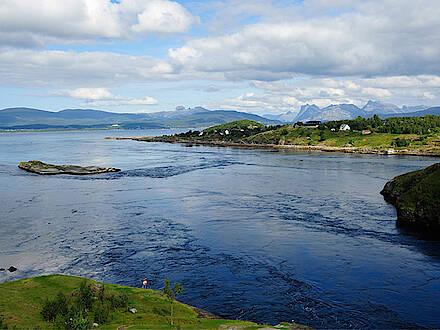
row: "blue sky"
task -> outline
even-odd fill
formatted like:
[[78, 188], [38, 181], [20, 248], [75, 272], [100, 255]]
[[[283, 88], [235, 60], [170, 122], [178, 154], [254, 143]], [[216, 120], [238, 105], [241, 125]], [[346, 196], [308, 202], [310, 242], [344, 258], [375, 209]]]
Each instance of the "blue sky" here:
[[137, 0], [3, 0], [0, 4], [0, 19], [2, 26], [0, 33], [0, 108], [24, 106], [56, 111], [67, 108], [91, 108], [119, 112], [150, 112], [171, 110], [180, 105], [187, 107], [202, 106], [212, 109], [233, 109], [261, 114], [268, 113], [297, 112], [303, 104], [312, 103], [322, 106], [339, 103], [352, 103], [361, 106], [370, 99], [402, 105], [440, 105], [440, 2], [429, 0], [412, 1], [404, 0], [307, 0], [301, 1], [237, 0], [199, 1]]

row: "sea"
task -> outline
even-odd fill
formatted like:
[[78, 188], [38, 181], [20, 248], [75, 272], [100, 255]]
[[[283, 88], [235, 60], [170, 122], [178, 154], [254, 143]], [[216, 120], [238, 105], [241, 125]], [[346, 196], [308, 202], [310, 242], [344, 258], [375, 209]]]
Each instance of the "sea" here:
[[[104, 139], [108, 137], [153, 136], [175, 133], [179, 130], [28, 132], [0, 133], [0, 268], [17, 267], [16, 272], [0, 271], [0, 282], [47, 274], [59, 273], [88, 277], [98, 281], [141, 287], [143, 278], [147, 278], [152, 289], [162, 289], [165, 278], [183, 284], [184, 292], [177, 299], [226, 318], [247, 320], [274, 325], [280, 322], [295, 322], [316, 328], [440, 328], [440, 242], [425, 240], [416, 234], [395, 227], [396, 211], [379, 193], [387, 181], [400, 174], [424, 168], [440, 160], [431, 157], [369, 155], [228, 147], [214, 147]], [[55, 164], [95, 165], [120, 168], [121, 172], [87, 176], [42, 176], [26, 172], [16, 167], [20, 161], [37, 160]]]

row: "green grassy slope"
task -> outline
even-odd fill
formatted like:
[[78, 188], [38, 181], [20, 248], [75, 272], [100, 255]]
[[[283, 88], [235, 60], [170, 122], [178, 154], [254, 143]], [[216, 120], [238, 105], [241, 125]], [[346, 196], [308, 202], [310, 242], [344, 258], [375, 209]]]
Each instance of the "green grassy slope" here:
[[338, 129], [332, 130], [323, 126], [318, 128], [288, 125], [264, 126], [256, 122], [247, 120], [241, 120], [208, 128], [202, 131], [191, 131], [171, 136], [163, 136], [152, 140], [167, 142], [218, 142], [246, 144], [267, 145], [285, 145], [308, 146], [339, 148], [349, 147], [353, 148], [366, 149], [377, 151], [393, 149], [398, 151], [402, 150], [413, 151], [428, 153], [440, 153], [440, 130], [436, 129], [426, 134], [397, 134], [385, 133], [374, 131], [369, 135], [362, 134], [362, 130], [357, 130], [339, 131]]
[[[310, 145], [315, 146], [342, 147], [352, 147], [378, 149], [387, 149], [392, 148], [398, 150], [404, 149], [411, 150], [418, 150], [440, 152], [440, 134], [421, 135], [411, 134], [372, 133], [368, 135], [362, 135], [361, 131], [339, 131], [321, 130], [317, 128], [297, 127], [293, 128], [290, 124], [282, 127], [245, 138], [243, 141], [247, 143], [268, 144]], [[405, 145], [398, 146], [397, 139], [404, 140]]]
[[[137, 313], [133, 314], [129, 311], [119, 309], [110, 311], [110, 319], [105, 324], [99, 325], [99, 328], [110, 329], [115, 329], [123, 326], [132, 329], [160, 329], [181, 328], [204, 329], [217, 329], [221, 326], [241, 326], [245, 328], [261, 328], [256, 324], [251, 322], [220, 319], [208, 319], [198, 318], [198, 314], [192, 307], [176, 301], [174, 303], [174, 325], [170, 325], [170, 302], [163, 296], [162, 292], [148, 289], [135, 288], [117, 285], [99, 283], [104, 286], [106, 294], [115, 294], [126, 291], [129, 299], [128, 308], [137, 308]], [[54, 299], [60, 291], [70, 299], [77, 294], [77, 289], [84, 279], [79, 277], [60, 275], [50, 275], [7, 282], [0, 284], [0, 316], [9, 328], [56, 328], [55, 323], [44, 321], [41, 314], [43, 304], [46, 299]], [[92, 286], [96, 286], [98, 282], [87, 280]], [[95, 296], [93, 304], [99, 304], [98, 300]], [[301, 328], [300, 326], [292, 325], [294, 327]]]

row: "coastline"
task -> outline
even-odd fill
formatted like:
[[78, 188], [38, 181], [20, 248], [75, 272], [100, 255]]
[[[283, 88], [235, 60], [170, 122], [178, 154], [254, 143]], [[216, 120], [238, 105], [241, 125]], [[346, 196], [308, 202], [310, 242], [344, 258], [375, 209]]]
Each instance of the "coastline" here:
[[278, 149], [284, 149], [298, 151], [312, 151], [337, 152], [363, 154], [390, 155], [428, 156], [433, 157], [440, 157], [440, 152], [425, 152], [421, 151], [404, 149], [400, 150], [392, 149], [377, 149], [357, 147], [335, 147], [319, 145], [310, 146], [308, 145], [288, 145], [284, 144], [280, 145], [270, 144], [260, 144], [240, 143], [217, 141], [198, 141], [179, 139], [171, 140], [160, 137], [106, 137], [106, 139], [123, 140], [131, 140], [143, 142], [154, 142], [175, 143], [193, 145], [201, 145], [223, 147], [234, 147], [255, 148]]

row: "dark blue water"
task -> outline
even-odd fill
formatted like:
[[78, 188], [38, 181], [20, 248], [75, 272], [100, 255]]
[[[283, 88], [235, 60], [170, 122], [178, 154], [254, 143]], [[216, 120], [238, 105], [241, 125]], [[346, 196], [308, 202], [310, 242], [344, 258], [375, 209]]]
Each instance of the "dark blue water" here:
[[[272, 324], [291, 320], [314, 327], [349, 328], [389, 328], [440, 327], [440, 243], [424, 241], [395, 227], [396, 210], [385, 202], [379, 192], [387, 181], [397, 175], [433, 164], [437, 159], [431, 158], [294, 152], [229, 148], [193, 147], [169, 144], [105, 140], [106, 135], [151, 135], [164, 133], [159, 131], [133, 132], [73, 132], [0, 134], [0, 267], [17, 266], [17, 273], [0, 272], [0, 281], [44, 274], [59, 273], [87, 276], [101, 281], [138, 286], [142, 278], [149, 277], [153, 288], [161, 288], [166, 277], [182, 283], [185, 290], [180, 300], [229, 318], [239, 318]], [[19, 161], [34, 159], [55, 163], [120, 167], [123, 172], [87, 177], [34, 175], [16, 168]]]

